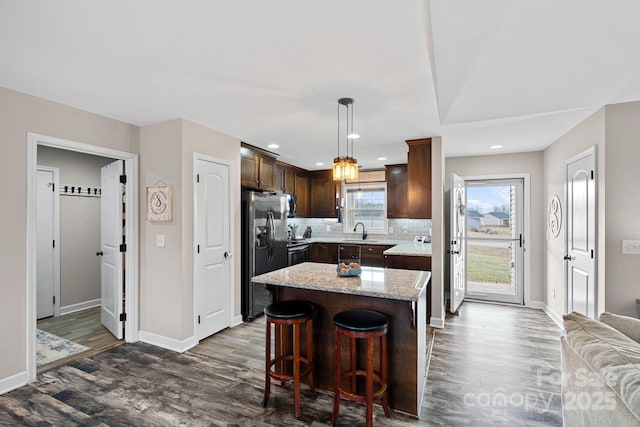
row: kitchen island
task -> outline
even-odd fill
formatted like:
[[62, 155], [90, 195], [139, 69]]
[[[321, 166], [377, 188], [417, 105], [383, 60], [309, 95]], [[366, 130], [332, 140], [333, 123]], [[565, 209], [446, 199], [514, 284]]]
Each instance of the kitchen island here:
[[[318, 388], [333, 391], [334, 359], [334, 341], [333, 316], [339, 312], [352, 309], [371, 309], [385, 314], [389, 317], [388, 344], [388, 378], [390, 407], [418, 417], [426, 372], [426, 351], [427, 325], [426, 312], [430, 272], [372, 267], [363, 267], [360, 277], [337, 277], [335, 264], [312, 263], [306, 262], [254, 277], [252, 282], [265, 284], [271, 295], [272, 301], [303, 300], [316, 304], [317, 312], [314, 324], [316, 339], [316, 377], [315, 382]], [[376, 353], [376, 365], [380, 357]]]

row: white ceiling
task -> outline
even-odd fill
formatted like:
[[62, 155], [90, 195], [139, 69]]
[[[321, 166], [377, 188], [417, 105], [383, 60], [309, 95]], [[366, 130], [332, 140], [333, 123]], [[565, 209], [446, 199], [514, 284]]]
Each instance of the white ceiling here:
[[[275, 141], [282, 160], [310, 169], [318, 169], [317, 160], [329, 165], [337, 153], [337, 98], [355, 97], [354, 128], [363, 137], [355, 142], [355, 156], [366, 169], [407, 161], [404, 140], [441, 135], [447, 157], [541, 150], [605, 104], [640, 100], [640, 2], [616, 0], [482, 0], [330, 0], [316, 1], [294, 0], [188, 0], [56, 0], [0, 0], [0, 85], [140, 126], [182, 117], [263, 147]], [[499, 152], [487, 149], [493, 143], [505, 145]]]

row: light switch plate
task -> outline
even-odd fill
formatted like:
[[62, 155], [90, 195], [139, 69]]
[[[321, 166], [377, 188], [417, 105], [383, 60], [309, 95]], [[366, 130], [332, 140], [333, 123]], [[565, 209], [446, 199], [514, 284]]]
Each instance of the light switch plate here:
[[622, 253], [625, 254], [640, 254], [640, 240], [622, 240]]
[[156, 246], [159, 247], [164, 248], [165, 246], [165, 235], [163, 234], [157, 234], [156, 237]]

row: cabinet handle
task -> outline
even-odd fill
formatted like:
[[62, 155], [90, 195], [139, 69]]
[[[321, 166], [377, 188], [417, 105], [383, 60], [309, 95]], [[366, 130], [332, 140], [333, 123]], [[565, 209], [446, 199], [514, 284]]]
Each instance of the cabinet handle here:
[[370, 252], [373, 252], [373, 249], [372, 248], [368, 248], [369, 253]]

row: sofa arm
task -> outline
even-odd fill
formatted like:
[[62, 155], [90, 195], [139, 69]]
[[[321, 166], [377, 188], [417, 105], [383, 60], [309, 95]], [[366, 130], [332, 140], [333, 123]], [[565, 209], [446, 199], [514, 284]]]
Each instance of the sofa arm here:
[[617, 330], [640, 344], [640, 319], [615, 314], [606, 312], [603, 312], [599, 317], [599, 321], [608, 325]]

